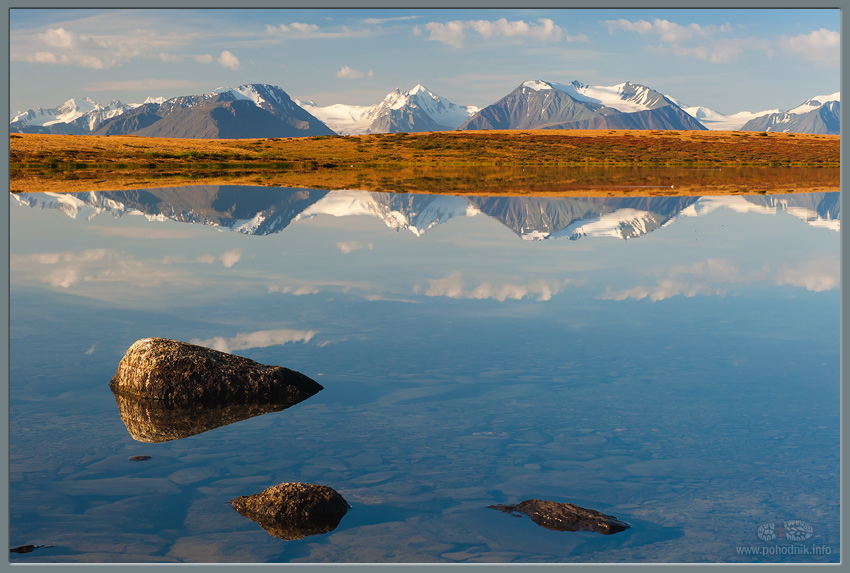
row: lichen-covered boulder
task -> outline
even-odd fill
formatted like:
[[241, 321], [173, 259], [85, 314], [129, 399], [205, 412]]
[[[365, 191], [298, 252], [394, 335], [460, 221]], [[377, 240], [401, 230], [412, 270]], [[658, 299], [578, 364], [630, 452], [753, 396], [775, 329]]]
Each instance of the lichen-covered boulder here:
[[307, 483], [284, 483], [270, 487], [257, 494], [239, 497], [231, 500], [231, 504], [237, 512], [257, 523], [271, 535], [286, 540], [300, 539], [307, 536], [326, 533], [336, 528], [344, 515], [351, 507], [341, 495], [330, 487]]
[[619, 532], [629, 528], [629, 524], [613, 516], [607, 515], [595, 510], [587, 509], [568, 503], [561, 503], [545, 500], [529, 499], [514, 505], [492, 505], [487, 507], [510, 513], [522, 513], [527, 515], [537, 524], [547, 529], [559, 531], [589, 531], [607, 535]]
[[324, 389], [321, 385], [303, 374], [280, 366], [264, 365], [246, 358], [183, 342], [162, 338], [146, 338], [137, 341], [127, 350], [109, 384], [113, 392], [178, 405], [213, 404], [225, 405], [250, 402], [284, 403], [293, 404], [301, 401]]

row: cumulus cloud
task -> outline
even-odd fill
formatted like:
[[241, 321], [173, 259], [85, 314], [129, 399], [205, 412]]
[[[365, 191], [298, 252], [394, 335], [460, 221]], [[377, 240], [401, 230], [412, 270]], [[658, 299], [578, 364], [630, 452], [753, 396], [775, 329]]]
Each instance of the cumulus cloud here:
[[240, 260], [242, 254], [240, 249], [236, 248], [226, 252], [222, 254], [219, 258], [223, 264], [226, 268], [230, 268]]
[[357, 241], [351, 241], [349, 242], [337, 242], [336, 245], [342, 253], [346, 254], [351, 252], [357, 250], [365, 248], [372, 250], [374, 245], [371, 243], [365, 244], [361, 242]]
[[151, 27], [142, 27], [140, 22], [129, 22], [112, 19], [107, 23], [101, 20], [97, 26], [93, 25], [95, 18], [77, 22], [73, 25], [88, 31], [73, 30], [68, 27], [49, 28], [42, 32], [36, 33], [19, 29], [10, 34], [10, 60], [38, 63], [77, 66], [98, 69], [106, 69], [140, 58], [152, 59], [159, 58], [165, 61], [175, 61], [170, 49], [185, 46], [187, 34], [186, 30], [159, 32], [162, 23], [151, 23]]
[[781, 46], [789, 53], [818, 64], [830, 65], [839, 63], [840, 49], [840, 35], [837, 31], [822, 29], [792, 37], [783, 36], [780, 42]]
[[228, 338], [220, 337], [215, 337], [208, 339], [195, 339], [189, 340], [193, 344], [203, 346], [224, 352], [229, 352], [254, 348], [261, 348], [298, 342], [307, 343], [316, 335], [316, 331], [285, 329], [273, 330], [257, 331], [249, 333], [239, 333], [233, 337]]
[[361, 79], [365, 75], [371, 78], [375, 73], [371, 70], [365, 74], [363, 72], [353, 69], [348, 66], [342, 66], [340, 70], [336, 74], [337, 78], [352, 79]]
[[[507, 38], [518, 40], [526, 38], [541, 41], [559, 41], [566, 37], [567, 41], [581, 40], [584, 36], [567, 36], [562, 28], [554, 23], [551, 19], [545, 18], [538, 19], [535, 23], [529, 23], [522, 20], [508, 21], [505, 17], [494, 21], [484, 20], [457, 20], [444, 23], [436, 22], [426, 23], [423, 27], [428, 34], [428, 40], [437, 41], [444, 43], [454, 48], [462, 48], [467, 31], [472, 32], [484, 38]], [[414, 35], [422, 35], [423, 29], [415, 25], [413, 29]]]
[[223, 50], [217, 60], [219, 64], [226, 68], [229, 68], [233, 70], [238, 70], [240, 67], [240, 63], [237, 57], [228, 50]]
[[[520, 300], [529, 297], [535, 297], [539, 301], [547, 301], [560, 291], [562, 283], [554, 280], [540, 280], [525, 284], [502, 283], [498, 284], [483, 282], [474, 288], [466, 289], [464, 280], [461, 272], [456, 271], [442, 278], [428, 280], [428, 288], [423, 292], [427, 296], [440, 296], [457, 299], [494, 299], [502, 302], [509, 299]], [[421, 288], [414, 288], [414, 292], [418, 292]], [[567, 283], [571, 281], [563, 281]]]
[[60, 27], [55, 29], [50, 29], [36, 36], [43, 41], [46, 45], [57, 48], [71, 48], [77, 43], [77, 34]]
[[651, 21], [641, 20], [632, 21], [625, 19], [603, 21], [611, 35], [619, 30], [634, 32], [644, 36], [656, 37], [661, 44], [648, 47], [653, 51], [697, 58], [715, 63], [726, 63], [735, 60], [746, 50], [759, 50], [772, 57], [774, 50], [771, 43], [767, 40], [750, 37], [730, 37], [733, 27], [727, 23], [720, 25], [702, 25], [694, 23], [683, 25], [663, 19], [657, 18]]

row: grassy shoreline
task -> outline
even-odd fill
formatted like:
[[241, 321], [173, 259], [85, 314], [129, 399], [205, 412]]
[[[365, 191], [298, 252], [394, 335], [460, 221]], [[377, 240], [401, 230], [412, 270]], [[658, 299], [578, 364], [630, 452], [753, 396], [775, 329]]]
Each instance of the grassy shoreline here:
[[221, 140], [22, 134], [10, 134], [10, 188], [11, 192], [104, 190], [206, 184], [293, 186], [330, 189], [352, 188], [393, 192], [568, 195], [573, 194], [624, 195], [641, 189], [652, 195], [725, 194], [745, 192], [839, 190], [839, 136], [745, 132], [602, 130], [560, 131], [551, 130], [510, 131], [443, 132], [275, 139]]

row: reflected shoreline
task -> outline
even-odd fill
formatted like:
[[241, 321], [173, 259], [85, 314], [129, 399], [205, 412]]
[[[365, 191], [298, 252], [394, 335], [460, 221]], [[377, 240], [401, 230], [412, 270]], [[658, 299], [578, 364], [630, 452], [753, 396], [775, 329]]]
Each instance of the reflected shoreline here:
[[55, 172], [48, 178], [18, 178], [11, 181], [11, 193], [32, 192], [70, 193], [210, 185], [292, 187], [331, 190], [355, 189], [364, 191], [448, 195], [571, 197], [586, 196], [600, 197], [663, 196], [692, 196], [783, 193], [829, 192], [840, 191], [840, 167], [672, 167], [596, 167], [487, 166], [481, 167], [433, 167], [304, 169], [236, 169], [138, 172], [118, 169], [109, 172], [81, 169]]

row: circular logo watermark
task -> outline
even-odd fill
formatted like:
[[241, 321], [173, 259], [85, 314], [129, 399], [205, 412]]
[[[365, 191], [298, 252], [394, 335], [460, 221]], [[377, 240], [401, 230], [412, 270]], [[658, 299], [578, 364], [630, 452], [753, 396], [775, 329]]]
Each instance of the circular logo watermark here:
[[789, 520], [782, 522], [763, 523], [759, 526], [757, 531], [758, 537], [764, 541], [775, 541], [778, 539], [786, 539], [793, 542], [798, 542], [808, 540], [813, 534], [813, 528], [808, 522], [801, 520]]

